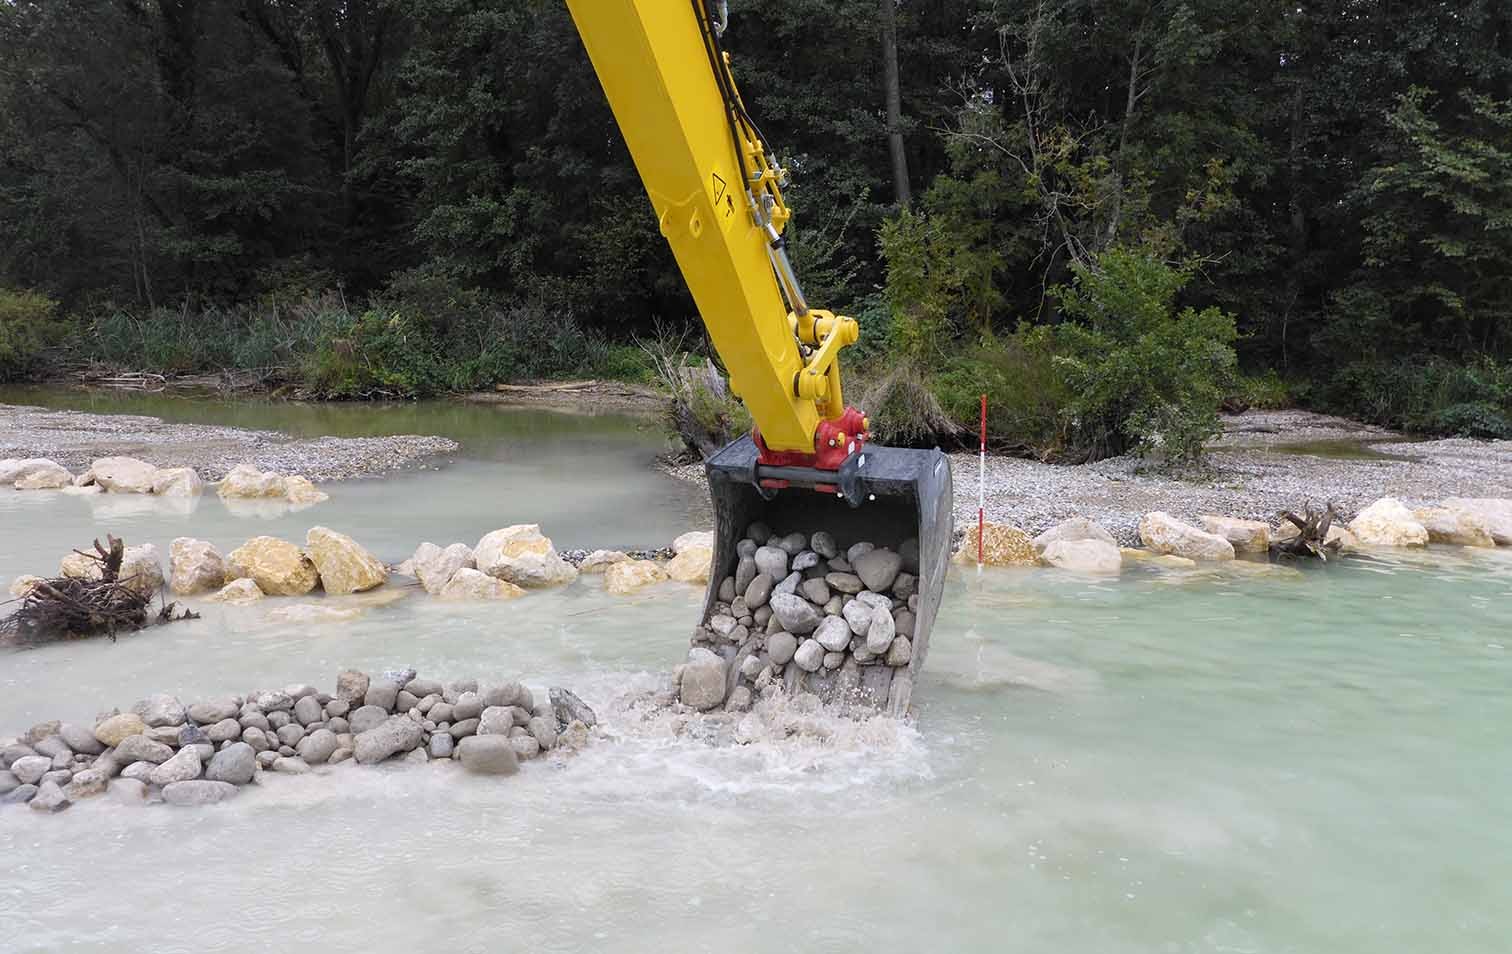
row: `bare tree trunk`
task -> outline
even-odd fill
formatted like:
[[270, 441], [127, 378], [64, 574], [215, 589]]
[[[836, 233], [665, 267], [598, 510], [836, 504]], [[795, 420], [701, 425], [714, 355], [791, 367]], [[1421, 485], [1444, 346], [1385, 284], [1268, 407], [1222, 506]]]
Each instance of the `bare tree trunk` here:
[[879, 0], [880, 5], [883, 67], [886, 102], [886, 120], [896, 200], [899, 208], [907, 208], [912, 202], [902, 125], [900, 79], [897, 53], [896, 0]]

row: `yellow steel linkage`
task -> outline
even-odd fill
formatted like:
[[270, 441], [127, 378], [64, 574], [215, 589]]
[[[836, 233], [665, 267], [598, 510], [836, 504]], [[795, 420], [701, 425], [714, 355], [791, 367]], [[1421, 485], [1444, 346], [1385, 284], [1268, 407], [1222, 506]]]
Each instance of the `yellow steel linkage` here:
[[779, 189], [783, 177], [741, 104], [705, 0], [567, 0], [568, 6], [647, 191], [655, 213], [716, 348], [729, 371], [732, 390], [744, 400], [769, 449], [813, 453], [818, 422], [839, 417], [844, 409], [837, 352], [858, 339], [856, 321], [807, 306], [779, 239], [790, 216]]

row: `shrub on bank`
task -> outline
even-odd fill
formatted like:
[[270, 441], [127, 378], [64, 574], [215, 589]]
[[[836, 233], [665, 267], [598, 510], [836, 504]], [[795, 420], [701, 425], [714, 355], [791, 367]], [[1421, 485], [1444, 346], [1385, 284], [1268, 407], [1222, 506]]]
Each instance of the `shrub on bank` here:
[[47, 297], [33, 292], [0, 288], [0, 382], [22, 380], [36, 373], [42, 362], [46, 349], [62, 335], [62, 324], [56, 319], [57, 303]]
[[1498, 439], [1512, 438], [1512, 363], [1502, 363], [1488, 357], [1459, 364], [1445, 360], [1363, 361], [1347, 365], [1323, 379], [1316, 388], [1316, 403], [1320, 408], [1374, 423], [1419, 433]]

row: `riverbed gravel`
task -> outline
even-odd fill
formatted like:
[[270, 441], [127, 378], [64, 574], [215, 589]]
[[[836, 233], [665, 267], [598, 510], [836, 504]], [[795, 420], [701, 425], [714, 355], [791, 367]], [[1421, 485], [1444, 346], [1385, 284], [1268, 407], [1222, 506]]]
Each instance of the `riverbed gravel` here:
[[281, 433], [224, 426], [167, 422], [157, 417], [56, 410], [20, 405], [0, 405], [0, 458], [49, 458], [74, 471], [84, 471], [94, 459], [107, 456], [129, 456], [163, 467], [192, 467], [207, 481], [219, 480], [238, 463], [250, 462], [265, 470], [300, 474], [314, 481], [331, 481], [376, 475], [409, 467], [429, 458], [457, 451], [459, 445], [451, 439], [433, 436], [333, 437], [303, 438]]
[[[1096, 519], [1126, 546], [1138, 544], [1137, 524], [1144, 513], [1161, 510], [1188, 521], [1210, 514], [1276, 522], [1280, 511], [1332, 503], [1347, 519], [1381, 496], [1395, 496], [1412, 506], [1433, 504], [1448, 497], [1512, 497], [1512, 442], [1457, 439], [1413, 441], [1400, 434], [1330, 416], [1298, 411], [1258, 411], [1224, 417], [1224, 434], [1212, 443], [1206, 470], [1176, 475], [1133, 457], [1117, 457], [1074, 467], [1008, 457], [988, 457], [985, 476], [985, 508], [987, 519], [1008, 522], [1034, 535], [1072, 516]], [[955, 489], [954, 512], [958, 524], [975, 523], [978, 503], [978, 456], [968, 453], [951, 454]], [[702, 464], [670, 468], [676, 476], [703, 484]]]

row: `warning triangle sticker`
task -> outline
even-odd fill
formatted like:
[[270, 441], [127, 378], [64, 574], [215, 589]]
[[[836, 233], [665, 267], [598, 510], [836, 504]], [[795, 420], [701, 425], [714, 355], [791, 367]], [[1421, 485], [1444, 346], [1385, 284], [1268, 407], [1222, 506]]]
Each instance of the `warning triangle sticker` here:
[[726, 182], [717, 172], [712, 174], [712, 181], [714, 192], [714, 201], [717, 204], [723, 196], [726, 188]]

